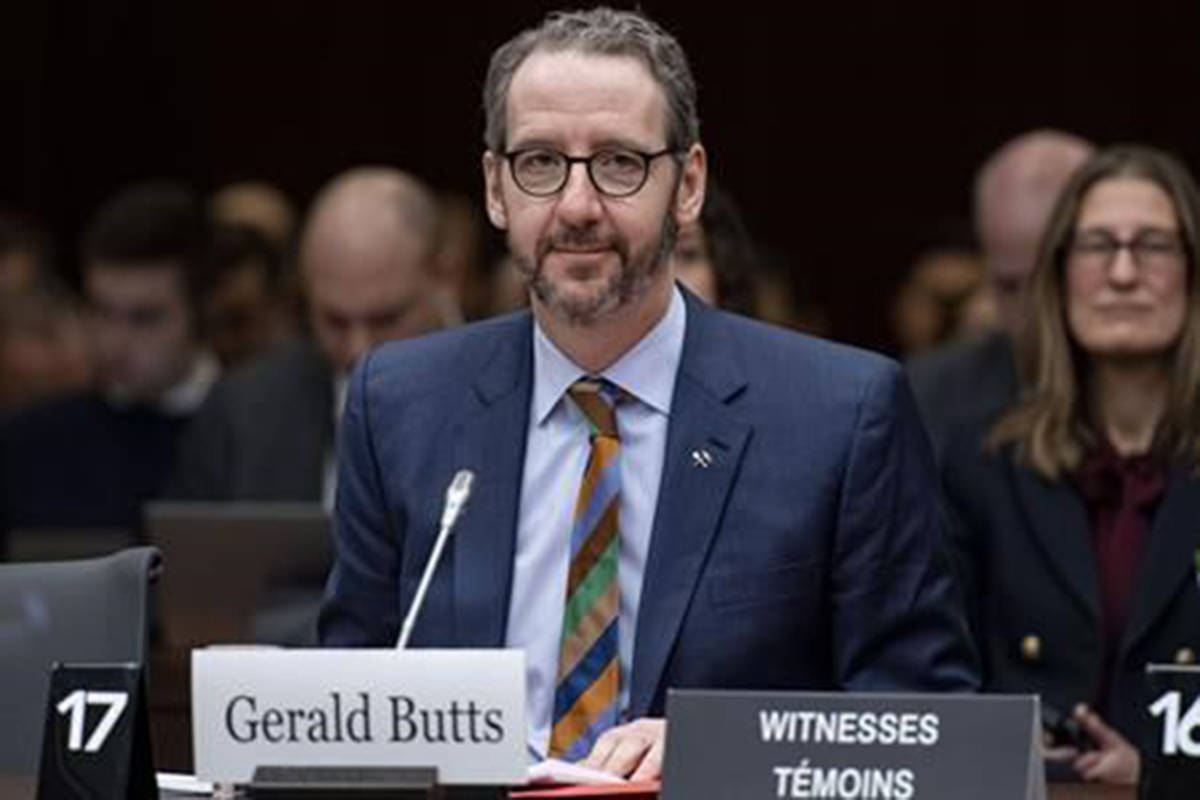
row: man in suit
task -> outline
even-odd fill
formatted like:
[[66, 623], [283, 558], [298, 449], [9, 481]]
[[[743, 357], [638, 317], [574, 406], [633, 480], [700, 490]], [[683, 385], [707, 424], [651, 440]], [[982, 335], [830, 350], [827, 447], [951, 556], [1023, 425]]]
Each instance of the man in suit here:
[[881, 357], [804, 337], [709, 308], [675, 285], [669, 257], [678, 226], [696, 221], [705, 195], [706, 154], [699, 140], [694, 83], [679, 43], [637, 13], [600, 10], [556, 14], [495, 52], [486, 83], [486, 206], [530, 288], [531, 310], [376, 350], [363, 359], [352, 380], [341, 436], [336, 553], [319, 631], [330, 646], [391, 646], [433, 545], [445, 486], [459, 468], [475, 471], [475, 489], [431, 585], [411, 640], [418, 646], [513, 646], [526, 652], [531, 749], [641, 779], [659, 774], [665, 730], [662, 717], [667, 687], [967, 690], [977, 685], [974, 660], [942, 541], [932, 460], [899, 368]]
[[[141, 504], [160, 495], [185, 424], [200, 405], [220, 370], [215, 358], [203, 348], [198, 332], [199, 263], [207, 244], [207, 229], [199, 201], [187, 187], [153, 181], [124, 188], [103, 204], [89, 223], [82, 247], [82, 274], [95, 376], [88, 389], [32, 405], [5, 419], [0, 428], [0, 516], [5, 530], [100, 529], [127, 534], [131, 542], [141, 526]], [[108, 536], [95, 540], [106, 545]]]
[[301, 239], [300, 258], [312, 340], [295, 340], [232, 373], [218, 384], [185, 437], [171, 495], [187, 499], [333, 502], [333, 432], [344, 400], [348, 373], [362, 353], [379, 341], [425, 333], [441, 326], [430, 269], [435, 235], [435, 205], [427, 189], [412, 177], [393, 169], [360, 167], [335, 178], [315, 199]]
[[993, 420], [1016, 400], [1018, 388], [1016, 344], [1019, 340], [1025, 317], [1024, 284], [1035, 262], [1043, 230], [1061, 192], [1074, 170], [1093, 153], [1092, 145], [1076, 136], [1052, 130], [1038, 130], [1021, 135], [1007, 142], [982, 165], [975, 180], [974, 199], [976, 229], [987, 268], [1001, 329], [968, 339], [954, 341], [914, 359], [907, 367], [914, 395], [939, 460], [945, 448], [948, 432], [959, 423]]

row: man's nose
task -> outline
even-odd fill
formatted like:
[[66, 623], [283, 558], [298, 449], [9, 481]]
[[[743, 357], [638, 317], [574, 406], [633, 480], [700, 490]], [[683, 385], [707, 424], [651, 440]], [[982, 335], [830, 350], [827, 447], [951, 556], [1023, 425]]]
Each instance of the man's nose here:
[[568, 173], [566, 182], [562, 189], [557, 206], [557, 213], [568, 225], [577, 226], [595, 220], [602, 214], [602, 203], [599, 193], [594, 185], [588, 172], [586, 163], [576, 162], [568, 166]]

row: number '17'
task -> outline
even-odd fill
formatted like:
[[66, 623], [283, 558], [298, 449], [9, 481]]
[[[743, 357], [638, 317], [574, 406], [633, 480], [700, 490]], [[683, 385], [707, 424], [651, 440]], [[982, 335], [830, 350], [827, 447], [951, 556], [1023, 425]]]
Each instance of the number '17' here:
[[[85, 691], [80, 689], [71, 693], [58, 703], [56, 707], [60, 715], [70, 714], [68, 737], [68, 750], [72, 752], [82, 751], [94, 754], [100, 750], [120, 718], [128, 702], [128, 693], [122, 692]], [[85, 744], [83, 740], [83, 732], [86, 710], [88, 706], [107, 706], [108, 709], [95, 728]]]

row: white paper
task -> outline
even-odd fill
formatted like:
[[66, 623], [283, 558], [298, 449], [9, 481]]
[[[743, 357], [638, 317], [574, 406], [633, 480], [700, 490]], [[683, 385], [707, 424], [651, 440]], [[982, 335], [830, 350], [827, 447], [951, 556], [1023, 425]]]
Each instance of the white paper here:
[[157, 786], [159, 790], [171, 793], [211, 797], [215, 788], [211, 782], [199, 780], [193, 775], [163, 772], [156, 773]]
[[625, 779], [606, 772], [555, 759], [547, 759], [529, 767], [528, 774], [529, 783], [598, 784], [613, 784], [626, 783]]

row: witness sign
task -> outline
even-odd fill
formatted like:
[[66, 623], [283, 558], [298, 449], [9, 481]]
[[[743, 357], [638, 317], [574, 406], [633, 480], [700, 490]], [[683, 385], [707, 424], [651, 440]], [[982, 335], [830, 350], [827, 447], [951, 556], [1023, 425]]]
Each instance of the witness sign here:
[[1040, 756], [1038, 699], [1028, 696], [932, 695], [683, 691], [669, 692], [667, 708], [668, 727], [664, 771], [664, 800], [704, 797], [713, 800], [773, 800], [779, 798], [837, 798], [841, 800], [1015, 800], [1043, 800], [1046, 784]]

